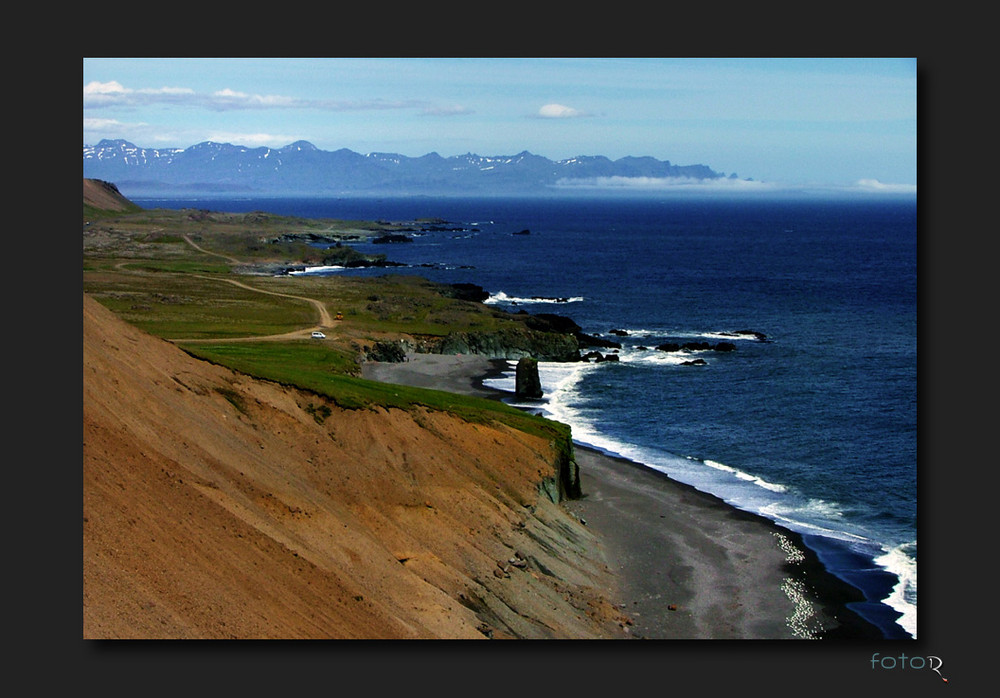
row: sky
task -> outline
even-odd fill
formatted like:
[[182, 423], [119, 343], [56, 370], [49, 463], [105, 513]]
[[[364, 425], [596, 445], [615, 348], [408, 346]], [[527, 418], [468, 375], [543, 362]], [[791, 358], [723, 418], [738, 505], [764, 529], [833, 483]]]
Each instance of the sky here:
[[[748, 187], [857, 189], [866, 191], [915, 192], [917, 180], [917, 60], [913, 58], [111, 58], [83, 58], [83, 145], [120, 137], [144, 148], [186, 148], [205, 141], [278, 148], [303, 139], [323, 150], [394, 153], [414, 157], [434, 152], [445, 157], [467, 153], [490, 156], [529, 152], [557, 161], [590, 154], [609, 157], [650, 156], [679, 165], [703, 164], [732, 178], [728, 185]], [[629, 185], [655, 187], [672, 183], [643, 181]]]

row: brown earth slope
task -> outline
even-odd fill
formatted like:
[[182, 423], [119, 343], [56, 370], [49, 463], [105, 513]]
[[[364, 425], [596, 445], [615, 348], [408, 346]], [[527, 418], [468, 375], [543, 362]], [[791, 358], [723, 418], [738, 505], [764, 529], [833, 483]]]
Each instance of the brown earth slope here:
[[544, 440], [503, 427], [467, 423], [445, 413], [338, 409], [323, 418], [321, 398], [193, 359], [176, 347], [135, 329], [85, 294], [83, 346], [83, 638], [347, 638], [626, 637], [628, 623], [596, 589], [613, 588], [599, 548], [585, 527], [558, 505], [539, 495], [539, 480], [553, 475], [554, 448]]
[[85, 207], [90, 206], [96, 209], [115, 212], [132, 210], [137, 208], [133, 203], [123, 196], [114, 184], [101, 180], [83, 178], [83, 202]]

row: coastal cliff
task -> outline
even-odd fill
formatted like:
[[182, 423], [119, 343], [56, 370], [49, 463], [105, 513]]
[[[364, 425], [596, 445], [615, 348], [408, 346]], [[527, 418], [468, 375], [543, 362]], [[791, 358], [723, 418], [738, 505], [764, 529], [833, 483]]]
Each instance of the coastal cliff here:
[[191, 357], [176, 346], [135, 329], [85, 294], [83, 373], [83, 633], [85, 638], [609, 638], [628, 636], [628, 622], [603, 594], [616, 587], [593, 535], [557, 501], [579, 486], [571, 454], [563, 445], [495, 423], [471, 423], [444, 412], [425, 409], [342, 409], [309, 392], [250, 377]]
[[[483, 382], [520, 351], [551, 360], [581, 360], [579, 348], [615, 343], [583, 334], [569, 317], [501, 312], [484, 303], [483, 290], [469, 285], [450, 288], [408, 276], [306, 278], [245, 270], [281, 267], [312, 252], [305, 244], [270, 242], [315, 233], [347, 241], [359, 233], [358, 222], [155, 209], [120, 213], [112, 184], [84, 181], [83, 621], [85, 638], [714, 638], [870, 637], [844, 608], [862, 597], [805, 555], [790, 557], [797, 543], [767, 520], [742, 513], [646, 469], [573, 444], [569, 427], [508, 406]], [[818, 594], [789, 594], [793, 581]]]

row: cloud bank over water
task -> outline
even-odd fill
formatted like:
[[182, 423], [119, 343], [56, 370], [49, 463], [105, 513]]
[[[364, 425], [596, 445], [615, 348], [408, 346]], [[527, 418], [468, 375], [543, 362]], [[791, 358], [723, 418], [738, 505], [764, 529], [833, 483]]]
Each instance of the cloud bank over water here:
[[917, 185], [883, 183], [875, 179], [863, 179], [849, 185], [817, 184], [787, 184], [729, 177], [712, 179], [703, 179], [676, 177], [667, 178], [611, 176], [580, 179], [561, 178], [555, 185], [557, 189], [565, 191], [591, 192], [676, 193], [709, 194], [787, 194], [804, 193], [894, 195], [916, 195]]

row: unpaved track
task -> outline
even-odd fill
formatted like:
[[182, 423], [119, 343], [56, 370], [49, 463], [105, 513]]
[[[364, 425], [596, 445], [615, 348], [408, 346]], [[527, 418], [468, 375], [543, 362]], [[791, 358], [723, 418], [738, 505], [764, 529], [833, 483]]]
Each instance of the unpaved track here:
[[[202, 343], [244, 341], [277, 340], [295, 339], [307, 337], [314, 331], [327, 331], [334, 326], [334, 321], [324, 303], [317, 299], [295, 295], [259, 289], [233, 279], [220, 279], [197, 274], [198, 278], [216, 281], [223, 281], [254, 292], [306, 301], [312, 304], [319, 313], [319, 325], [277, 335], [255, 336], [241, 338], [172, 340], [176, 342], [197, 342]], [[240, 260], [224, 255], [206, 250], [195, 243], [188, 236], [184, 236], [184, 240], [198, 251], [214, 256], [220, 257], [234, 264], [242, 264]]]
[[213, 256], [219, 257], [228, 261], [234, 264], [239, 264], [242, 262], [235, 258], [225, 255], [207, 250], [198, 245], [188, 236], [184, 234], [183, 238], [187, 243], [200, 252]]

